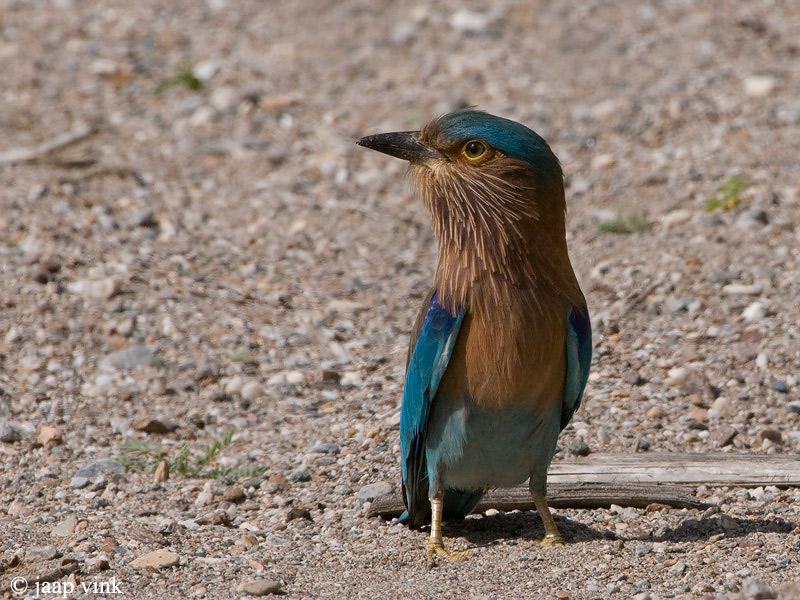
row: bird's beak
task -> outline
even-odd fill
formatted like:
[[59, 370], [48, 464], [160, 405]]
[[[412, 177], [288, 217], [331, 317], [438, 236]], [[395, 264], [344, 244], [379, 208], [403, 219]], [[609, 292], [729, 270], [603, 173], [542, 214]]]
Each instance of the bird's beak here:
[[423, 162], [435, 158], [441, 158], [441, 154], [423, 143], [419, 139], [420, 131], [407, 131], [370, 135], [357, 140], [356, 144], [399, 158], [412, 162]]

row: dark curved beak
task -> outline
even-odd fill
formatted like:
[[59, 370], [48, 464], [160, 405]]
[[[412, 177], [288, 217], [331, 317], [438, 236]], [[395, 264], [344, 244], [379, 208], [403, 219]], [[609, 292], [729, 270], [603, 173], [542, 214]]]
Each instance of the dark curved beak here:
[[415, 131], [400, 132], [377, 134], [364, 137], [356, 141], [356, 144], [411, 162], [422, 162], [434, 158], [441, 158], [440, 153], [419, 141], [420, 131]]

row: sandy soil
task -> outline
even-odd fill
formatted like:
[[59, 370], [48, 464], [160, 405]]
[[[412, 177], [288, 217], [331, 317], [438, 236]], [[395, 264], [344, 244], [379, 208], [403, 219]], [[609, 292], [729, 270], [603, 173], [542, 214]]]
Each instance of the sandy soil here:
[[[797, 455], [800, 450], [800, 167], [800, 5], [766, 0], [644, 3], [588, 2], [266, 2], [228, 1], [0, 2], [0, 592], [5, 597], [96, 597], [103, 590], [80, 585], [116, 583], [123, 598], [227, 598], [278, 591], [292, 598], [710, 598], [797, 598], [800, 494], [796, 489], [699, 489], [712, 511], [612, 509], [556, 511], [567, 545], [540, 549], [541, 525], [536, 513], [482, 514], [444, 530], [455, 548], [474, 548], [471, 560], [425, 569], [424, 534], [365, 516], [371, 498], [399, 483], [397, 427], [408, 331], [434, 267], [436, 247], [423, 206], [414, 199], [401, 163], [354, 146], [353, 139], [369, 133], [415, 128], [450, 109], [472, 105], [521, 121], [548, 139], [566, 170], [571, 255], [594, 316], [596, 354], [584, 404], [562, 436], [556, 460], [569, 459], [568, 444], [583, 439], [593, 452], [723, 452]], [[166, 481], [152, 473], [162, 457], [173, 467]]]

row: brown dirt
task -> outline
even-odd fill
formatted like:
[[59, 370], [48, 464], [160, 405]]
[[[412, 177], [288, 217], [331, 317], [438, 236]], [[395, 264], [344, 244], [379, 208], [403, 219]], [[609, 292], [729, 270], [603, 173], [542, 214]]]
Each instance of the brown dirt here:
[[[787, 586], [800, 578], [797, 490], [699, 489], [698, 494], [720, 511], [606, 509], [557, 511], [568, 545], [541, 549], [534, 541], [543, 532], [535, 512], [479, 516], [445, 528], [453, 546], [474, 548], [472, 559], [425, 570], [423, 533], [368, 518], [358, 493], [368, 484], [399, 481], [397, 425], [408, 331], [436, 261], [427, 216], [403, 176], [404, 165], [352, 145], [363, 134], [414, 128], [452, 108], [471, 104], [526, 123], [550, 141], [567, 173], [570, 251], [595, 319], [595, 363], [583, 406], [563, 435], [556, 461], [566, 457], [568, 442], [582, 438], [594, 452], [800, 452], [800, 229], [800, 7], [766, 0], [695, 3], [533, 2], [455, 3], [186, 1], [92, 2], [0, 2], [0, 435], [0, 552], [0, 594], [13, 597], [12, 579], [47, 576], [61, 583], [118, 582], [125, 597], [227, 597], [270, 588], [248, 580], [273, 580], [291, 598], [757, 598], [754, 577], [786, 598], [799, 597]], [[155, 467], [156, 449], [173, 461], [186, 443], [190, 461], [160, 484], [125, 451], [132, 439], [147, 441], [146, 467]], [[73, 482], [78, 469], [103, 458], [123, 455], [134, 461], [126, 473]], [[653, 228], [624, 235], [599, 230], [618, 215], [652, 221]], [[177, 565], [159, 569], [133, 565], [133, 560], [162, 547], [177, 555]], [[93, 131], [50, 153], [39, 146], [84, 124]], [[706, 202], [742, 180], [730, 208], [707, 213]], [[232, 441], [198, 474], [203, 448], [233, 431]], [[731, 444], [717, 449], [724, 426], [737, 430]], [[115, 352], [134, 347], [143, 365]], [[12, 152], [34, 149], [27, 162]]]

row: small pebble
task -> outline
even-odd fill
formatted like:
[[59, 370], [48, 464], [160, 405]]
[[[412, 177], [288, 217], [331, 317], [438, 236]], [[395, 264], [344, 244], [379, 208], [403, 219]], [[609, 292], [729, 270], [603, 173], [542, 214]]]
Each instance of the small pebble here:
[[161, 460], [154, 471], [153, 478], [154, 483], [163, 483], [169, 479], [169, 462], [166, 460]]
[[237, 591], [246, 594], [257, 597], [273, 594], [277, 594], [281, 592], [281, 583], [277, 581], [265, 579], [252, 579], [241, 583], [237, 587]]
[[647, 418], [652, 419], [659, 419], [663, 417], [664, 413], [663, 409], [659, 406], [654, 406], [647, 410], [645, 414]]
[[745, 600], [767, 600], [777, 598], [777, 593], [768, 585], [763, 580], [756, 578], [751, 578], [743, 581], [741, 588], [742, 593]]
[[781, 393], [788, 393], [789, 388], [785, 380], [775, 380], [770, 383], [770, 387], [774, 390]]
[[376, 483], [368, 484], [362, 487], [356, 494], [357, 498], [363, 501], [372, 501], [378, 498], [389, 494], [393, 491], [394, 487], [390, 482], [377, 482]]
[[263, 397], [264, 391], [261, 385], [258, 381], [252, 380], [246, 383], [241, 387], [240, 394], [243, 399], [253, 401]]
[[708, 440], [717, 448], [721, 448], [729, 445], [738, 434], [738, 431], [733, 427], [729, 425], [724, 425], [712, 430]]
[[292, 507], [288, 512], [286, 516], [286, 521], [288, 522], [297, 519], [301, 519], [309, 521], [314, 521], [309, 510], [305, 508], [299, 507]]
[[242, 502], [247, 498], [246, 494], [242, 488], [238, 486], [231, 486], [226, 489], [222, 496], [222, 500], [228, 502], [234, 503], [238, 503]]
[[485, 15], [464, 9], [459, 9], [450, 16], [449, 23], [452, 28], [460, 32], [465, 33], [477, 34], [483, 32], [487, 29], [489, 21]]
[[608, 170], [614, 167], [617, 163], [616, 158], [611, 154], [605, 153], [603, 154], [599, 154], [593, 157], [591, 161], [591, 168], [594, 170]]
[[232, 396], [239, 395], [244, 387], [244, 379], [240, 376], [234, 376], [227, 382], [224, 388], [225, 395]]
[[133, 221], [134, 226], [148, 228], [158, 227], [158, 222], [152, 210], [148, 209], [144, 209], [135, 215]]
[[590, 454], [591, 450], [589, 446], [585, 441], [581, 440], [571, 440], [567, 445], [569, 452], [576, 456], [587, 456]]
[[74, 533], [78, 520], [76, 516], [70, 515], [68, 517], [52, 530], [51, 535], [59, 537], [66, 537], [71, 535]]
[[732, 295], [760, 295], [763, 290], [761, 285], [757, 284], [727, 284], [721, 289], [721, 293], [723, 296]]
[[155, 354], [155, 346], [141, 344], [132, 346], [126, 349], [111, 353], [105, 356], [100, 362], [100, 367], [106, 369], [129, 370], [139, 366], [152, 364]]
[[670, 573], [675, 575], [679, 575], [683, 573], [686, 569], [686, 565], [684, 561], [678, 560], [673, 566], [669, 568]]
[[179, 562], [179, 556], [176, 554], [166, 549], [159, 549], [150, 552], [139, 557], [132, 561], [131, 565], [135, 567], [142, 568], [148, 567], [156, 569], [176, 566]]
[[311, 480], [312, 476], [310, 472], [306, 470], [301, 469], [293, 472], [289, 475], [288, 480], [294, 482], [307, 482]]
[[739, 532], [741, 528], [737, 520], [729, 515], [722, 513], [719, 516], [720, 524], [723, 530], [727, 534], [733, 534]]
[[776, 444], [782, 443], [782, 436], [781, 432], [775, 429], [768, 428], [764, 429], [760, 432], [760, 437], [763, 439], [768, 440]]
[[670, 212], [661, 217], [661, 225], [666, 228], [670, 228], [677, 225], [682, 225], [690, 221], [694, 215], [693, 211], [686, 209], [679, 209]]
[[178, 425], [172, 424], [167, 424], [162, 421], [161, 420], [147, 417], [142, 417], [131, 426], [134, 430], [152, 434], [165, 434], [176, 429]]
[[21, 438], [19, 431], [16, 428], [6, 421], [0, 421], [0, 442], [11, 444], [20, 440]]
[[761, 302], [753, 302], [744, 309], [742, 316], [747, 322], [755, 322], [763, 320], [766, 315], [766, 309]]
[[685, 382], [687, 378], [689, 373], [687, 369], [683, 367], [675, 367], [668, 371], [667, 377], [664, 381], [664, 384], [668, 386], [675, 387], [679, 386]]
[[337, 444], [333, 443], [318, 443], [311, 451], [315, 453], [332, 454], [339, 454], [340, 448]]
[[28, 547], [25, 551], [25, 562], [40, 562], [55, 559], [61, 555], [55, 545], [46, 545], [44, 546], [34, 546]]
[[[268, 479], [268, 483], [280, 490], [288, 490], [291, 486], [289, 479], [281, 473], [277, 472], [270, 475]], [[308, 476], [308, 479], [292, 479], [292, 481], [306, 481], [310, 480], [310, 474], [304, 471], [303, 473]]]
[[719, 396], [714, 400], [708, 413], [710, 417], [717, 417], [726, 416], [730, 412], [731, 404], [730, 400], [725, 396]]
[[759, 75], [752, 75], [745, 78], [743, 83], [745, 94], [748, 96], [758, 98], [769, 96], [773, 91], [777, 84], [777, 79], [771, 75]]
[[85, 487], [94, 479], [103, 473], [113, 478], [120, 478], [125, 474], [126, 470], [125, 466], [113, 459], [100, 459], [78, 470], [73, 477], [70, 483], [70, 487], [79, 489]]
[[304, 383], [305, 379], [305, 375], [300, 371], [290, 371], [285, 374], [285, 381], [290, 384], [296, 385], [300, 385]]

